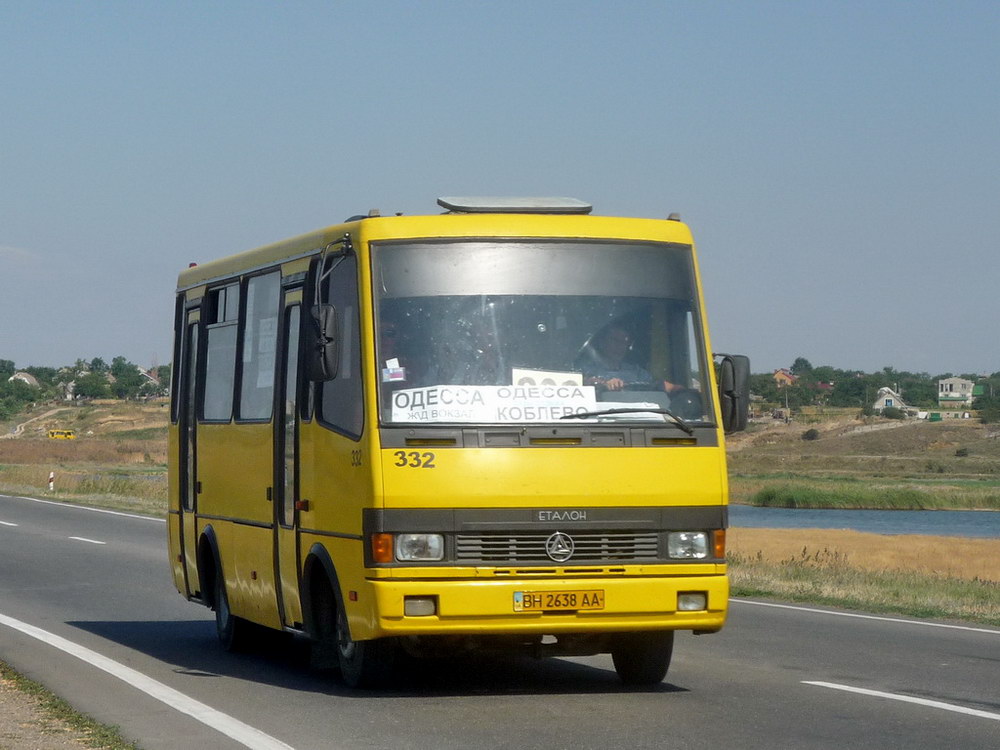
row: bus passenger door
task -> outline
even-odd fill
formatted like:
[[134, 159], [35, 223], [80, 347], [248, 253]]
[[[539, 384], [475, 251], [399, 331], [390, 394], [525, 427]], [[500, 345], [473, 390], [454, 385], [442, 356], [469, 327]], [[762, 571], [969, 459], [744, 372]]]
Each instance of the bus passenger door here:
[[291, 626], [303, 622], [299, 594], [298, 536], [296, 503], [298, 499], [298, 439], [299, 353], [301, 302], [302, 290], [286, 291], [279, 363], [280, 380], [276, 391], [278, 402], [275, 412], [275, 527], [276, 571], [279, 611], [284, 625]]
[[197, 379], [199, 356], [199, 330], [200, 310], [188, 311], [185, 327], [182, 357], [180, 438], [179, 443], [181, 535], [187, 595], [192, 596], [200, 591], [197, 561], [197, 530], [196, 521], [198, 488], [197, 473]]

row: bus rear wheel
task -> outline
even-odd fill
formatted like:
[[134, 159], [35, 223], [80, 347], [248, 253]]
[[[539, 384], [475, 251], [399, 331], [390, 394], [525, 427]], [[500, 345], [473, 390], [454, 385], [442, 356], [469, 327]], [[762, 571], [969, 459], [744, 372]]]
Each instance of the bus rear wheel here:
[[611, 654], [616, 671], [623, 684], [631, 687], [650, 686], [660, 683], [668, 672], [672, 656], [674, 640], [674, 631], [655, 631], [623, 634], [617, 637], [612, 647]]
[[342, 678], [347, 685], [353, 688], [375, 688], [386, 684], [392, 672], [395, 659], [395, 647], [393, 641], [385, 640], [354, 641], [351, 637], [346, 615], [343, 607], [337, 607], [336, 630], [337, 652]]

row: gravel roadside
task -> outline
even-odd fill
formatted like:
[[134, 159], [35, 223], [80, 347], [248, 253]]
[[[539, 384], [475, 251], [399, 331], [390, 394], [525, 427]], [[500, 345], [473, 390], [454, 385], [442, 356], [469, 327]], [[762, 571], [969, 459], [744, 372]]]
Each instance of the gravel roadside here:
[[83, 734], [64, 721], [54, 718], [42, 707], [39, 698], [19, 689], [12, 680], [0, 677], [0, 750], [79, 750], [87, 745]]
[[0, 662], [0, 750], [80, 750], [85, 747], [100, 750], [138, 750], [138, 746], [121, 737], [115, 728], [99, 724], [77, 712], [42, 686], [16, 673], [6, 663]]

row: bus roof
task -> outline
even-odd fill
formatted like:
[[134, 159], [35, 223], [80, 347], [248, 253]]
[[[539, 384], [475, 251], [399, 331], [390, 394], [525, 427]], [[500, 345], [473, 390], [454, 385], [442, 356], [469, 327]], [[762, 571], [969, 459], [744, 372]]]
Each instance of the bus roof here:
[[496, 237], [617, 239], [692, 244], [690, 230], [672, 213], [668, 220], [601, 216], [590, 215], [590, 205], [576, 199], [558, 198], [484, 198], [447, 197], [439, 199], [439, 204], [450, 210], [442, 214], [381, 216], [375, 210], [365, 217], [352, 217], [349, 221], [201, 264], [193, 264], [179, 274], [178, 291], [211, 283], [253, 270], [313, 255], [329, 245], [340, 242], [348, 234], [356, 241], [475, 237], [480, 238]]

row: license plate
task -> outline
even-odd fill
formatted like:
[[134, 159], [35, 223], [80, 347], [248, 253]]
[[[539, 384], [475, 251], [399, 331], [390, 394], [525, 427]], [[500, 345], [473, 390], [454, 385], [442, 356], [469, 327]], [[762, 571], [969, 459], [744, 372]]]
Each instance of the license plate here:
[[515, 612], [573, 611], [582, 610], [599, 610], [604, 608], [605, 596], [604, 590], [571, 590], [567, 591], [514, 591], [513, 608]]

